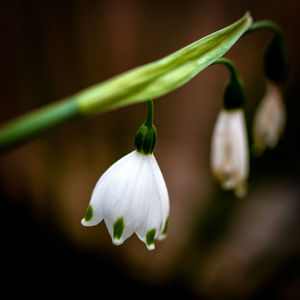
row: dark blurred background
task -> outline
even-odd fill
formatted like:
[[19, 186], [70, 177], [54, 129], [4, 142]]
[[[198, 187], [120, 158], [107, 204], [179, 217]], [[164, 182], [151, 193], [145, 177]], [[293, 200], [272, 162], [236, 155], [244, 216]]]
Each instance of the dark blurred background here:
[[[155, 102], [155, 123], [159, 134], [155, 154], [168, 186], [171, 204], [171, 211], [167, 240], [156, 243], [156, 249], [150, 253], [134, 235], [119, 247], [113, 246], [104, 223], [88, 229], [81, 226], [80, 221], [86, 211], [91, 192], [99, 176], [115, 161], [132, 150], [135, 132], [145, 118], [146, 104], [135, 105], [67, 125], [0, 157], [0, 199], [2, 215], [1, 238], [1, 292], [12, 297], [16, 295], [39, 297], [81, 296], [96, 298], [128, 296], [135, 298], [172, 297], [190, 299], [300, 299], [300, 205], [298, 131], [300, 50], [299, 2], [295, 0], [263, 1], [199, 1], [147, 1], [11, 0], [1, 2], [0, 19], [1, 44], [0, 51], [0, 122], [4, 123], [31, 110], [63, 98], [124, 71], [160, 58], [200, 38], [234, 22], [249, 10], [255, 20], [270, 19], [280, 24], [285, 32], [289, 48], [291, 67], [284, 93], [287, 107], [288, 119], [285, 135], [275, 150], [266, 152], [261, 158], [251, 157], [251, 164], [248, 196], [242, 200], [235, 199], [232, 194], [222, 192], [211, 176], [209, 165], [211, 132], [222, 103], [222, 95], [229, 72], [222, 66], [213, 66], [206, 69], [190, 82]], [[246, 111], [247, 125], [251, 128], [254, 110], [264, 93], [265, 81], [262, 66], [263, 49], [272, 34], [267, 30], [261, 30], [241, 38], [226, 55], [235, 62], [243, 79], [247, 95]]]

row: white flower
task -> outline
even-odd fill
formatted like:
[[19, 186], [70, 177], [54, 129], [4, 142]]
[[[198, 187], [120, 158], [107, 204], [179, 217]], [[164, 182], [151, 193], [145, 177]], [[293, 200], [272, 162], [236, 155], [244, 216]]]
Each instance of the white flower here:
[[153, 154], [144, 155], [135, 150], [122, 158], [112, 165], [99, 179], [94, 189], [86, 216], [82, 219], [81, 223], [85, 226], [91, 226], [96, 225], [104, 219], [106, 225], [111, 236], [113, 243], [117, 245], [121, 244], [134, 233], [144, 242], [149, 250], [155, 249], [154, 240], [164, 238], [166, 234], [167, 225], [169, 213], [169, 198], [167, 188], [161, 171]]
[[254, 118], [252, 134], [253, 134], [253, 150], [254, 154], [259, 155], [263, 153], [266, 148], [274, 148], [277, 144], [285, 126], [286, 118], [285, 106], [284, 105], [281, 88], [276, 84], [272, 82], [267, 82], [267, 90], [263, 98], [256, 111]]
[[211, 148], [211, 165], [212, 171], [217, 180], [220, 182], [223, 189], [228, 190], [233, 189], [238, 197], [243, 197], [246, 192], [246, 183], [248, 176], [248, 172], [249, 158], [247, 136], [243, 110], [240, 108], [238, 109], [224, 109], [219, 113], [213, 133]]

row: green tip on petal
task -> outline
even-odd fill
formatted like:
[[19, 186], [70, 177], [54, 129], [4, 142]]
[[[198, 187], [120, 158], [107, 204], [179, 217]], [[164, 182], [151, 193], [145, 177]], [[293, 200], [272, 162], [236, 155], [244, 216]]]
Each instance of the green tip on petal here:
[[154, 250], [154, 248], [150, 246], [154, 246], [154, 241], [156, 230], [154, 227], [153, 229], [149, 230], [146, 235], [146, 244], [148, 247], [152, 249], [153, 248]]
[[88, 222], [89, 221], [92, 219], [93, 215], [93, 208], [91, 204], [88, 206], [87, 212], [84, 218], [84, 221]]
[[166, 235], [167, 231], [168, 223], [168, 217], [165, 224], [162, 234], [162, 235]]
[[119, 217], [121, 218], [118, 218], [115, 222], [113, 226], [113, 238], [116, 239], [120, 239], [123, 233], [124, 229], [124, 221], [123, 217]]

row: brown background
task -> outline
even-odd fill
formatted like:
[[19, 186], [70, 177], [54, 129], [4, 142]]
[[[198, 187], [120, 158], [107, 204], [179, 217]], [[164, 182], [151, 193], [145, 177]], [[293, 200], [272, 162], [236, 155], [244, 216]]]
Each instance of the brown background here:
[[[80, 221], [86, 210], [91, 192], [99, 176], [115, 161], [132, 150], [135, 133], [145, 117], [146, 105], [138, 104], [65, 126], [2, 156], [0, 160], [0, 193], [2, 209], [1, 246], [2, 290], [30, 296], [40, 293], [47, 295], [65, 295], [103, 298], [108, 293], [112, 296], [155, 297], [172, 297], [211, 299], [238, 299], [262, 297], [276, 299], [295, 299], [300, 297], [300, 215], [298, 138], [300, 48], [299, 37], [299, 4], [296, 0], [276, 1], [90, 1], [30, 1], [13, 0], [1, 2], [0, 93], [1, 100], [0, 123], [4, 122], [36, 108], [64, 97], [134, 67], [160, 58], [202, 37], [234, 22], [249, 10], [255, 20], [271, 19], [279, 23], [286, 34], [291, 62], [290, 74], [285, 88], [288, 122], [285, 135], [277, 148], [258, 159], [251, 157], [251, 165], [248, 198], [239, 201], [229, 193], [223, 193], [211, 176], [209, 166], [210, 139], [215, 120], [222, 103], [222, 95], [229, 72], [222, 66], [209, 67], [187, 84], [155, 102], [155, 124], [159, 133], [155, 154], [164, 175], [170, 193], [171, 211], [167, 240], [156, 243], [156, 250], [151, 252], [134, 236], [119, 247], [113, 246], [104, 224], [91, 228], [82, 228]], [[265, 83], [262, 66], [263, 49], [271, 35], [269, 31], [263, 30], [240, 39], [226, 55], [236, 63], [245, 85], [247, 98], [246, 109], [247, 125], [251, 127], [254, 109], [264, 93]]]

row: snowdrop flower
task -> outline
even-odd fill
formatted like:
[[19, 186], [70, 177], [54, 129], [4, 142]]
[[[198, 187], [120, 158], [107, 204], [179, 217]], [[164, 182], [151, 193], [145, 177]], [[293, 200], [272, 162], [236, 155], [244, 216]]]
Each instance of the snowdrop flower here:
[[241, 109], [222, 109], [218, 116], [213, 132], [211, 148], [211, 168], [214, 176], [220, 183], [223, 189], [228, 190], [233, 189], [238, 197], [243, 197], [246, 192], [246, 184], [248, 176], [249, 160], [247, 136], [243, 110]]
[[213, 133], [211, 144], [211, 167], [213, 175], [220, 183], [223, 189], [228, 190], [234, 190], [237, 197], [243, 197], [246, 195], [248, 174], [249, 172], [249, 154], [246, 128], [243, 109], [244, 103], [244, 91], [243, 86], [236, 69], [233, 63], [229, 59], [223, 58], [216, 61], [216, 63], [223, 63], [230, 71], [231, 77], [226, 87], [224, 95], [224, 106], [217, 118]]
[[81, 222], [83, 226], [93, 226], [104, 220], [112, 240], [115, 245], [120, 245], [129, 237], [134, 233], [144, 242], [149, 250], [155, 249], [154, 239], [163, 239], [166, 235], [169, 212], [169, 198], [167, 188], [162, 173], [152, 152], [156, 141], [156, 130], [152, 123], [153, 117], [153, 103], [151, 100], [148, 104], [148, 112], [147, 119], [137, 132], [135, 141], [136, 149], [119, 160], [110, 167], [99, 179], [93, 191], [86, 215]]
[[269, 81], [267, 84], [267, 90], [264, 96], [255, 113], [252, 132], [253, 138], [253, 151], [255, 155], [260, 155], [268, 148], [274, 148], [277, 144], [279, 140], [285, 126], [286, 118], [286, 113], [282, 95], [282, 91], [279, 85], [273, 82]]

